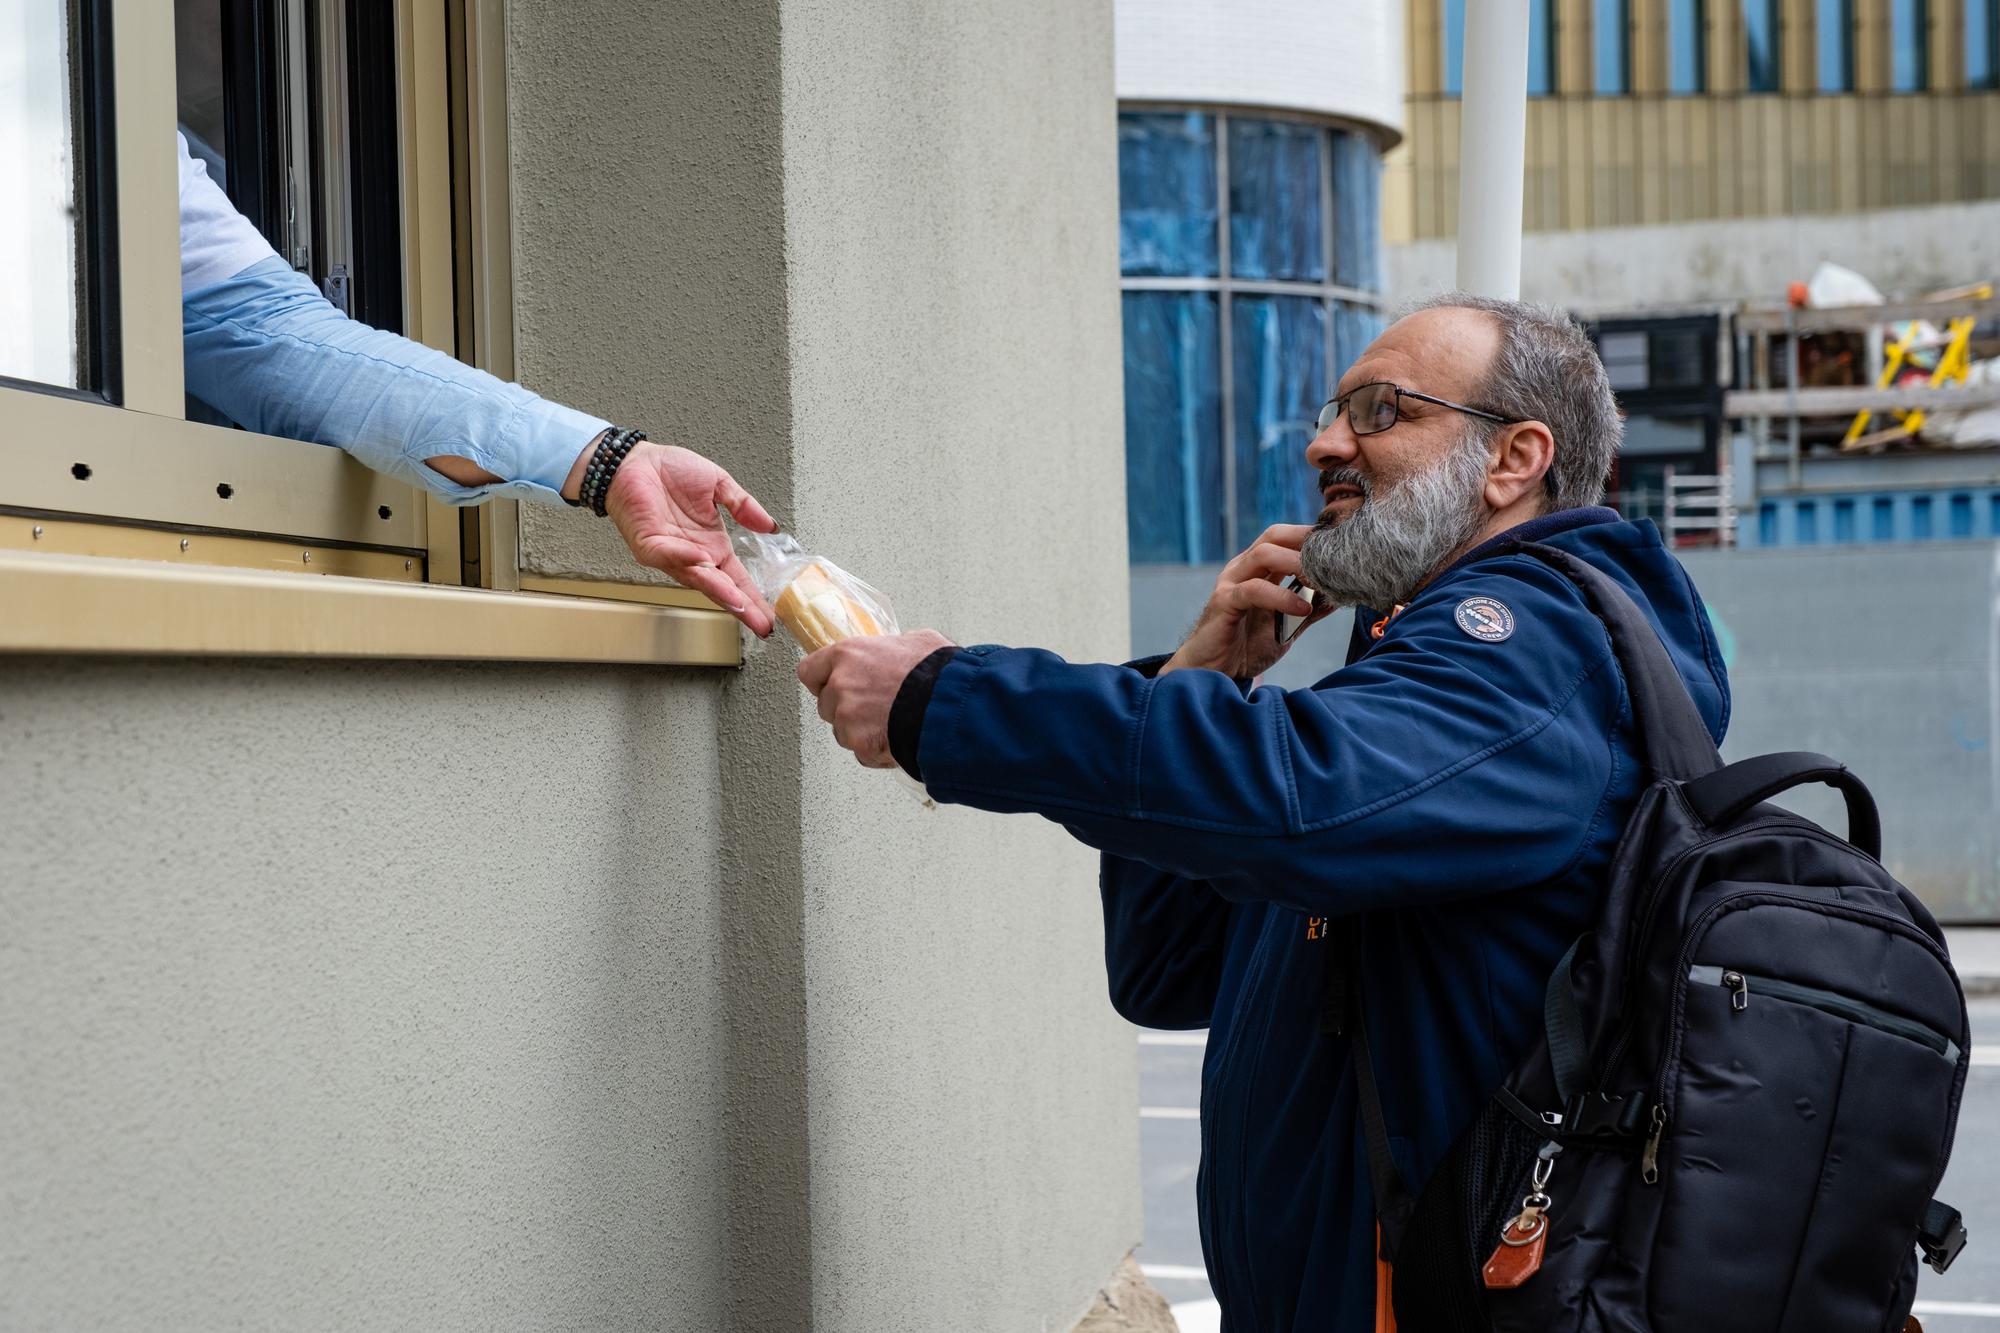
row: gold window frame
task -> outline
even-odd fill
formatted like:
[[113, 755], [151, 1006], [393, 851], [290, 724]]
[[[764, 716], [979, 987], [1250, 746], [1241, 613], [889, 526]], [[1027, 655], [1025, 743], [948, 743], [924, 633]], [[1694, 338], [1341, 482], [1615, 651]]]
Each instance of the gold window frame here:
[[[155, 0], [109, 0], [115, 236], [122, 404], [0, 384], [0, 652], [185, 653], [738, 665], [742, 656], [735, 622], [695, 592], [560, 580], [521, 593], [514, 501], [456, 510], [417, 488], [373, 472], [337, 449], [186, 421], [183, 409], [172, 7]], [[512, 372], [511, 261], [507, 239], [504, 44], [499, 0], [396, 0], [406, 327], [415, 339], [505, 375]]]

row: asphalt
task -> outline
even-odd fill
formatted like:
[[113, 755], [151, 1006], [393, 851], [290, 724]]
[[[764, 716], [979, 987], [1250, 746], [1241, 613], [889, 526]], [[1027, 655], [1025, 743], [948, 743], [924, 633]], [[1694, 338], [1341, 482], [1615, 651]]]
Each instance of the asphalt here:
[[[1975, 1058], [1965, 1090], [1952, 1160], [1939, 1194], [1964, 1212], [1971, 1242], [1956, 1264], [1943, 1276], [1922, 1270], [1917, 1309], [1927, 1333], [2000, 1333], [2000, 927], [1951, 929], [1947, 933], [1950, 950], [1967, 992]], [[1194, 1184], [1201, 1151], [1198, 1121], [1159, 1114], [1197, 1109], [1203, 1047], [1187, 1043], [1198, 1034], [1140, 1034], [1142, 1174], [1146, 1231], [1139, 1257], [1156, 1287], [1174, 1305], [1184, 1333], [1213, 1333], [1219, 1324], [1205, 1277], [1194, 1203]]]

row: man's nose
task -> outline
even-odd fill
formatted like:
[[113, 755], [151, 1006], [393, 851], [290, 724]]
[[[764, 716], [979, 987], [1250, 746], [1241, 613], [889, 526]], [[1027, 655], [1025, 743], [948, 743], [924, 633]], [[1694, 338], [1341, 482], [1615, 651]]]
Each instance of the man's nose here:
[[1308, 443], [1305, 453], [1306, 461], [1316, 470], [1323, 471], [1330, 467], [1352, 463], [1357, 453], [1356, 439], [1344, 413], [1340, 413], [1334, 422]]

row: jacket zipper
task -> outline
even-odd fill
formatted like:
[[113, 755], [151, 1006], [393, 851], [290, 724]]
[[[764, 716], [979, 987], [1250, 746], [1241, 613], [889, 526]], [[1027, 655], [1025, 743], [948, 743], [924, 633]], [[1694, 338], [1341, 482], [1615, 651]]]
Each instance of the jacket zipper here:
[[1724, 987], [1732, 992], [1732, 1009], [1739, 1012], [1747, 1010], [1751, 994], [1761, 994], [1808, 1007], [1921, 1044], [1955, 1064], [1960, 1050], [1957, 1043], [1928, 1025], [1894, 1014], [1877, 1006], [1834, 991], [1720, 967], [1699, 965], [1688, 968], [1688, 980], [1696, 984]]

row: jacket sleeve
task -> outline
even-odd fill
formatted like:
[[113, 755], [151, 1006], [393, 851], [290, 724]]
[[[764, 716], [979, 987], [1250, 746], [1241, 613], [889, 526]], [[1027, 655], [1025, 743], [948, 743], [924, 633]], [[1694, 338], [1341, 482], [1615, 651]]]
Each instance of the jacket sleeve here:
[[[1607, 634], [1566, 579], [1528, 558], [1492, 561], [1417, 600], [1374, 651], [1308, 690], [1257, 689], [1246, 696], [1220, 673], [1184, 670], [1152, 681], [1121, 667], [1070, 664], [1042, 650], [970, 649], [945, 667], [926, 710], [919, 748], [922, 777], [934, 797], [996, 811], [1044, 813], [1096, 848], [1184, 879], [1207, 881], [1222, 895], [1332, 916], [1382, 906], [1432, 903], [1535, 884], [1555, 876], [1578, 855], [1604, 804], [1618, 762], [1623, 693]], [[1491, 596], [1512, 610], [1515, 630], [1500, 643], [1475, 638], [1457, 623], [1456, 609], [1473, 596]]]
[[1181, 879], [1136, 860], [1106, 854], [1102, 859], [1100, 884], [1104, 915], [1106, 968], [1113, 1009], [1132, 1023], [1155, 1028], [1197, 1028], [1209, 1024], [1218, 989], [1233, 904], [1206, 883]]

